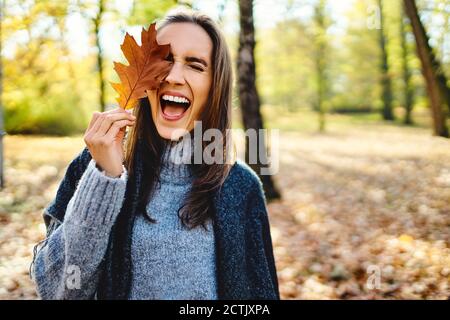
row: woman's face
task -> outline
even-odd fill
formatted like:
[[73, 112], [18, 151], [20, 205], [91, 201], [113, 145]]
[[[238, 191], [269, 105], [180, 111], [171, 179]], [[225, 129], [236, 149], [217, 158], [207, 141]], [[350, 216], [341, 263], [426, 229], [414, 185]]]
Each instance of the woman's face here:
[[206, 104], [212, 82], [211, 57], [213, 46], [211, 39], [204, 29], [194, 23], [172, 23], [158, 30], [157, 35], [158, 44], [171, 44], [171, 50], [169, 58], [173, 63], [171, 70], [161, 85], [159, 89], [148, 91], [148, 96], [151, 106], [152, 117], [159, 134], [162, 138], [176, 140], [184, 133], [193, 129], [194, 121], [198, 119]]

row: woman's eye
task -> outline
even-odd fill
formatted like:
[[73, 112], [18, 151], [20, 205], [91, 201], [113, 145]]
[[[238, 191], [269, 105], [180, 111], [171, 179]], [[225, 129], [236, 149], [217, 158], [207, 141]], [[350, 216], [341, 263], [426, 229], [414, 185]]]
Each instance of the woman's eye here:
[[203, 71], [205, 70], [201, 67], [196, 65], [190, 65], [190, 67], [198, 71]]

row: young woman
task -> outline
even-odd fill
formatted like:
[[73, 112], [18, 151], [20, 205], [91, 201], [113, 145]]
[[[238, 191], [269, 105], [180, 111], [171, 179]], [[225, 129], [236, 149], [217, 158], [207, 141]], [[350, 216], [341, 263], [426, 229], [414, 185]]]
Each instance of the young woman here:
[[[204, 152], [208, 143], [196, 141], [190, 134], [200, 126], [202, 132], [212, 128], [225, 136], [230, 124], [232, 86], [232, 68], [227, 46], [221, 33], [211, 19], [204, 15], [183, 13], [166, 17], [158, 29], [157, 40], [159, 44], [170, 43], [171, 69], [159, 88], [148, 92], [148, 98], [141, 99], [133, 114], [120, 109], [94, 114], [84, 136], [87, 147], [71, 162], [54, 200], [44, 211], [44, 218], [47, 228], [47, 238], [35, 248], [32, 271], [40, 298], [48, 299], [279, 299], [278, 285], [265, 199], [260, 179], [242, 161], [209, 163], [194, 161], [196, 151]], [[228, 139], [223, 139], [223, 154], [229, 154], [230, 147]], [[128, 130], [125, 152], [122, 146], [127, 126]]]

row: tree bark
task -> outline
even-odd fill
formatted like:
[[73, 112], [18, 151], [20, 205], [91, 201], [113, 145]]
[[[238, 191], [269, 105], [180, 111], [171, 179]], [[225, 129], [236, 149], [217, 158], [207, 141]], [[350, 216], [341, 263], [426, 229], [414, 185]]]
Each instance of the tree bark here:
[[[255, 35], [253, 17], [253, 0], [239, 0], [240, 20], [240, 26], [239, 47], [237, 63], [239, 99], [242, 112], [243, 125], [246, 130], [250, 129], [255, 130], [257, 139], [256, 147], [251, 150], [257, 150], [257, 154], [260, 154], [259, 149], [261, 146], [265, 148], [264, 136], [258, 134], [260, 129], [263, 129], [263, 121], [260, 109], [260, 102], [255, 82], [256, 76], [254, 55], [255, 39]], [[257, 164], [249, 163], [249, 141], [247, 138], [246, 143], [246, 160], [252, 168], [261, 178], [267, 198], [270, 199], [279, 198], [280, 194], [275, 186], [273, 181], [270, 175], [260, 175], [260, 170], [263, 166], [260, 157], [257, 157]]]
[[102, 19], [105, 7], [105, 0], [98, 0], [98, 10], [97, 14], [93, 19], [95, 35], [95, 41], [97, 49], [97, 63], [98, 77], [99, 91], [100, 89], [99, 96], [99, 103], [101, 112], [105, 112], [105, 100], [106, 84], [104, 80], [103, 71], [103, 54], [99, 36]]
[[449, 137], [449, 132], [446, 123], [447, 114], [445, 104], [450, 107], [450, 96], [449, 89], [447, 86], [447, 81], [439, 62], [436, 58], [432, 49], [429, 43], [429, 38], [419, 16], [417, 7], [414, 0], [404, 0], [404, 4], [406, 13], [409, 18], [415, 38], [417, 53], [421, 62], [422, 68], [422, 73], [425, 79], [427, 91], [429, 96], [433, 122], [434, 134], [443, 137]]
[[394, 116], [392, 108], [392, 89], [391, 78], [389, 72], [388, 58], [388, 54], [386, 46], [387, 39], [384, 33], [384, 24], [383, 4], [382, 0], [378, 0], [378, 4], [380, 12], [380, 21], [379, 38], [379, 42], [381, 54], [380, 68], [381, 76], [382, 98], [383, 104], [382, 115], [384, 120], [394, 120]]

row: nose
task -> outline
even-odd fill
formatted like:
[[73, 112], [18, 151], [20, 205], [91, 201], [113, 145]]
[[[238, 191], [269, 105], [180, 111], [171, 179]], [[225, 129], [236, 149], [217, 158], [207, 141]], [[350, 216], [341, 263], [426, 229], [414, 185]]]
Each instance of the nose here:
[[170, 71], [165, 80], [167, 82], [171, 84], [180, 85], [181, 85], [185, 84], [185, 80], [183, 71], [183, 67], [182, 63], [174, 62], [172, 67]]

